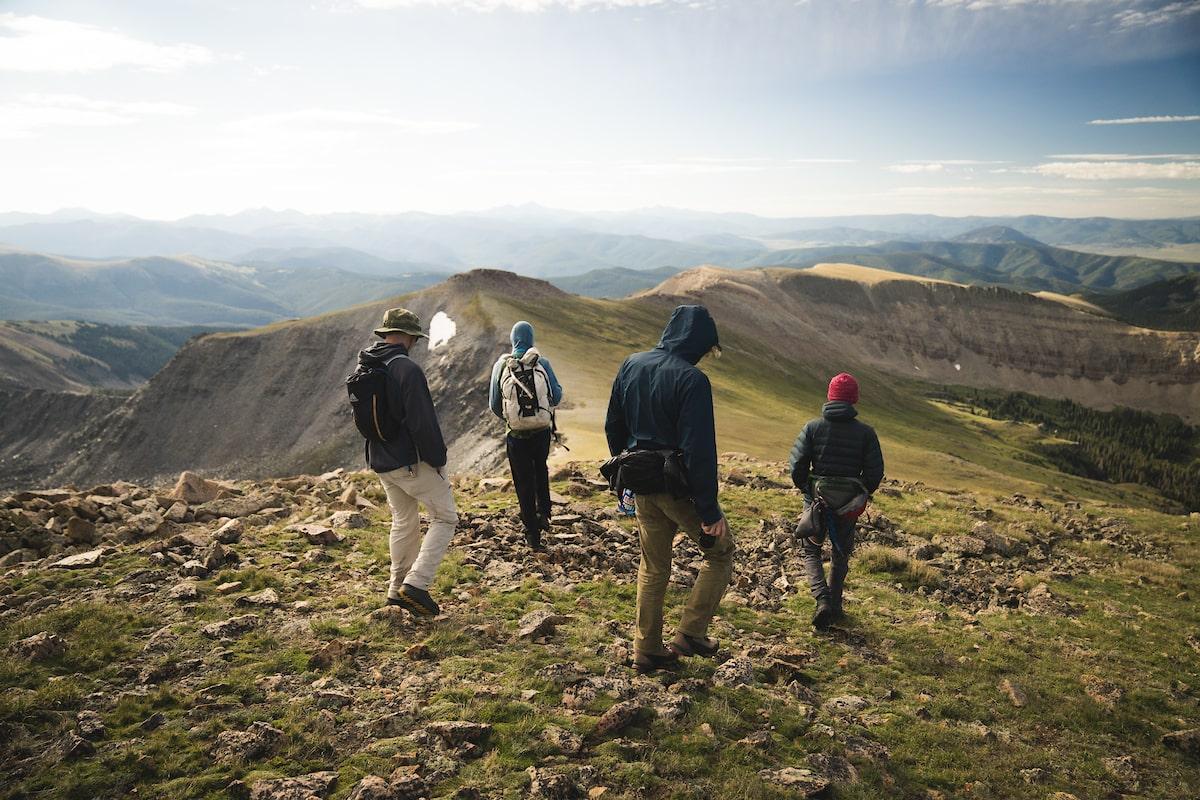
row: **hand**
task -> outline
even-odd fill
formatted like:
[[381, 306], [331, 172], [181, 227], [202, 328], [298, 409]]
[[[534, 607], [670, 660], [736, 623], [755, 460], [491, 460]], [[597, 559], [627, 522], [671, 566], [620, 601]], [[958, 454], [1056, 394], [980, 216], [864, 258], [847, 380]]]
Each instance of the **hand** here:
[[722, 537], [728, 532], [727, 520], [722, 516], [718, 521], [710, 525], [702, 523], [702, 529], [705, 534], [718, 538]]

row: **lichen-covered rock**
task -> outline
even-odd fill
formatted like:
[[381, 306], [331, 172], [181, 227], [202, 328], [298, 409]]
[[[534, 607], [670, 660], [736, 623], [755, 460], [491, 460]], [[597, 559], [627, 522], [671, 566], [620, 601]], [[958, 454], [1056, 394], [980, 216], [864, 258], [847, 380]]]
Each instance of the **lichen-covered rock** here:
[[44, 661], [60, 657], [66, 652], [67, 644], [61, 637], [56, 634], [43, 631], [15, 642], [10, 647], [11, 651], [18, 656], [33, 661]]
[[754, 664], [749, 658], [741, 657], [734, 657], [717, 667], [712, 676], [713, 683], [719, 686], [740, 686], [749, 685], [754, 682]]
[[253, 723], [244, 731], [225, 731], [218, 735], [212, 750], [213, 757], [218, 761], [225, 762], [239, 759], [247, 761], [254, 760], [270, 754], [277, 748], [284, 738], [284, 732], [262, 721]]
[[253, 613], [229, 618], [223, 621], [209, 624], [201, 629], [202, 633], [211, 638], [230, 638], [249, 631], [260, 624], [261, 618]]
[[623, 730], [630, 725], [637, 719], [643, 708], [641, 704], [632, 700], [615, 703], [597, 721], [593, 734], [598, 737], [603, 737]]
[[263, 780], [257, 781], [251, 785], [249, 800], [310, 800], [314, 797], [325, 798], [336, 784], [338, 773], [331, 771], [323, 771], [294, 777]]
[[435, 721], [427, 724], [425, 730], [439, 738], [449, 746], [453, 747], [466, 742], [479, 744], [492, 733], [492, 725], [465, 721]]

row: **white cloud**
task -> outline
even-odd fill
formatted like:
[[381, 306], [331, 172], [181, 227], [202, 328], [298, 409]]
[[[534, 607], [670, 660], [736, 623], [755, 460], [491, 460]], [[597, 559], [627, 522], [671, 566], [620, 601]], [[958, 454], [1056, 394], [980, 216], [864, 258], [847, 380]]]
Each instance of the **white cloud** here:
[[1079, 161], [1077, 162], [1052, 162], [1036, 166], [1031, 171], [1040, 175], [1083, 180], [1200, 180], [1200, 161], [1186, 161], [1159, 163], [1128, 161]]
[[840, 158], [793, 158], [788, 160], [789, 163], [800, 164], [850, 164], [857, 163], [856, 159]]
[[927, 163], [903, 163], [890, 165], [884, 168], [892, 172], [907, 174], [938, 172], [944, 171], [945, 167], [942, 163], [931, 162]]
[[509, 11], [524, 13], [537, 13], [557, 9], [573, 11], [652, 7], [662, 5], [685, 5], [691, 7], [708, 5], [684, 0], [354, 0], [360, 7], [371, 9], [390, 9], [428, 6], [480, 12]]
[[[910, 174], [944, 172], [950, 167], [972, 167], [976, 166], [1006, 164], [1010, 162], [993, 160], [957, 159], [943, 159], [939, 160], [910, 160], [884, 167], [888, 171], [904, 174]], [[968, 172], [973, 171], [967, 168]]]
[[1076, 161], [1140, 161], [1173, 160], [1177, 161], [1200, 160], [1200, 154], [1123, 154], [1101, 153], [1092, 153], [1088, 154], [1052, 154], [1045, 157], [1050, 159]]
[[1145, 10], [1135, 9], [1125, 9], [1115, 13], [1114, 18], [1119, 28], [1128, 29], [1155, 26], [1174, 22], [1184, 17], [1200, 13], [1200, 4], [1193, 0], [1172, 2], [1165, 6]]
[[77, 73], [104, 70], [122, 66], [154, 71], [174, 71], [191, 65], [210, 63], [217, 57], [209, 48], [191, 44], [159, 44], [138, 40], [117, 31], [69, 21], [4, 13], [0, 17], [0, 71]]
[[477, 123], [464, 121], [416, 119], [398, 116], [385, 112], [348, 110], [321, 108], [311, 108], [296, 111], [256, 115], [229, 123], [226, 127], [239, 132], [256, 132], [300, 129], [317, 130], [346, 130], [366, 127], [383, 128], [419, 134], [446, 134], [466, 131], [479, 127]]
[[1200, 121], [1200, 115], [1161, 115], [1159, 116], [1151, 116], [1109, 119], [1095, 119], [1088, 122], [1089, 125], [1118, 125], [1164, 123], [1187, 122]]
[[707, 159], [697, 158], [663, 162], [638, 162], [624, 164], [624, 170], [632, 174], [641, 175], [694, 175], [761, 172], [768, 168], [768, 163], [755, 159]]
[[148, 117], [176, 117], [193, 115], [196, 108], [171, 102], [149, 101], [116, 101], [102, 100], [70, 94], [48, 94], [33, 93], [24, 95], [19, 101], [0, 104], [0, 118], [5, 122], [0, 131], [0, 139], [19, 139], [28, 138], [45, 129], [57, 127], [108, 127], [134, 124]]

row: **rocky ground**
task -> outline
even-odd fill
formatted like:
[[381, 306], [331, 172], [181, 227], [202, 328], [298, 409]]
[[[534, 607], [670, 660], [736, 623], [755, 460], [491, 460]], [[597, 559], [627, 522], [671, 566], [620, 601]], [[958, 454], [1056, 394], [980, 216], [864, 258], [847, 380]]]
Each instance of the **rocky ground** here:
[[[638, 547], [631, 521], [619, 515], [592, 465], [570, 465], [554, 474], [556, 513], [546, 553], [532, 555], [524, 545], [505, 478], [458, 477], [460, 527], [433, 591], [443, 610], [435, 621], [415, 621], [397, 607], [381, 607], [387, 572], [386, 503], [372, 474], [338, 472], [255, 483], [212, 481], [186, 472], [174, 487], [124, 484], [21, 492], [0, 500], [0, 755], [5, 775], [0, 797], [236, 797], [275, 800], [322, 798], [659, 797], [1188, 797], [1200, 795], [1200, 618], [1194, 608], [1200, 520], [1058, 498], [995, 497], [892, 482], [884, 486], [860, 531], [844, 626], [816, 637], [791, 525], [801, 502], [778, 466], [731, 454], [724, 456], [722, 498], [739, 543], [735, 577], [713, 632], [724, 644], [716, 660], [691, 659], [680, 672], [637, 677], [628, 666]], [[667, 625], [693, 579], [702, 554], [685, 540], [676, 549]]]

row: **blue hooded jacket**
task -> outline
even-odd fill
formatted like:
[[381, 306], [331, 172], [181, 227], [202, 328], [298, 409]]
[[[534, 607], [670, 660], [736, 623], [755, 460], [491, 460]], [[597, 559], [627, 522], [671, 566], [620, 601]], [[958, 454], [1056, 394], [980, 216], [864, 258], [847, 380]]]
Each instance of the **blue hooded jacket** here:
[[706, 308], [696, 305], [681, 305], [675, 309], [656, 348], [629, 356], [622, 365], [613, 384], [605, 426], [610, 453], [615, 456], [626, 449], [678, 449], [683, 452], [694, 503], [704, 524], [714, 524], [723, 516], [717, 498], [717, 454], [711, 385], [707, 376], [695, 366], [719, 341], [715, 323]]
[[[513, 325], [510, 336], [512, 347], [511, 355], [520, 358], [534, 345], [534, 330], [532, 325], [525, 321], [520, 321]], [[504, 364], [509, 355], [505, 354], [499, 357], [493, 368], [490, 381], [489, 402], [492, 412], [498, 417], [503, 418], [503, 399], [500, 386], [500, 379]], [[549, 400], [553, 408], [561, 403], [563, 391], [554, 372], [549, 360], [539, 353], [538, 364], [544, 367], [548, 379], [550, 395]]]

